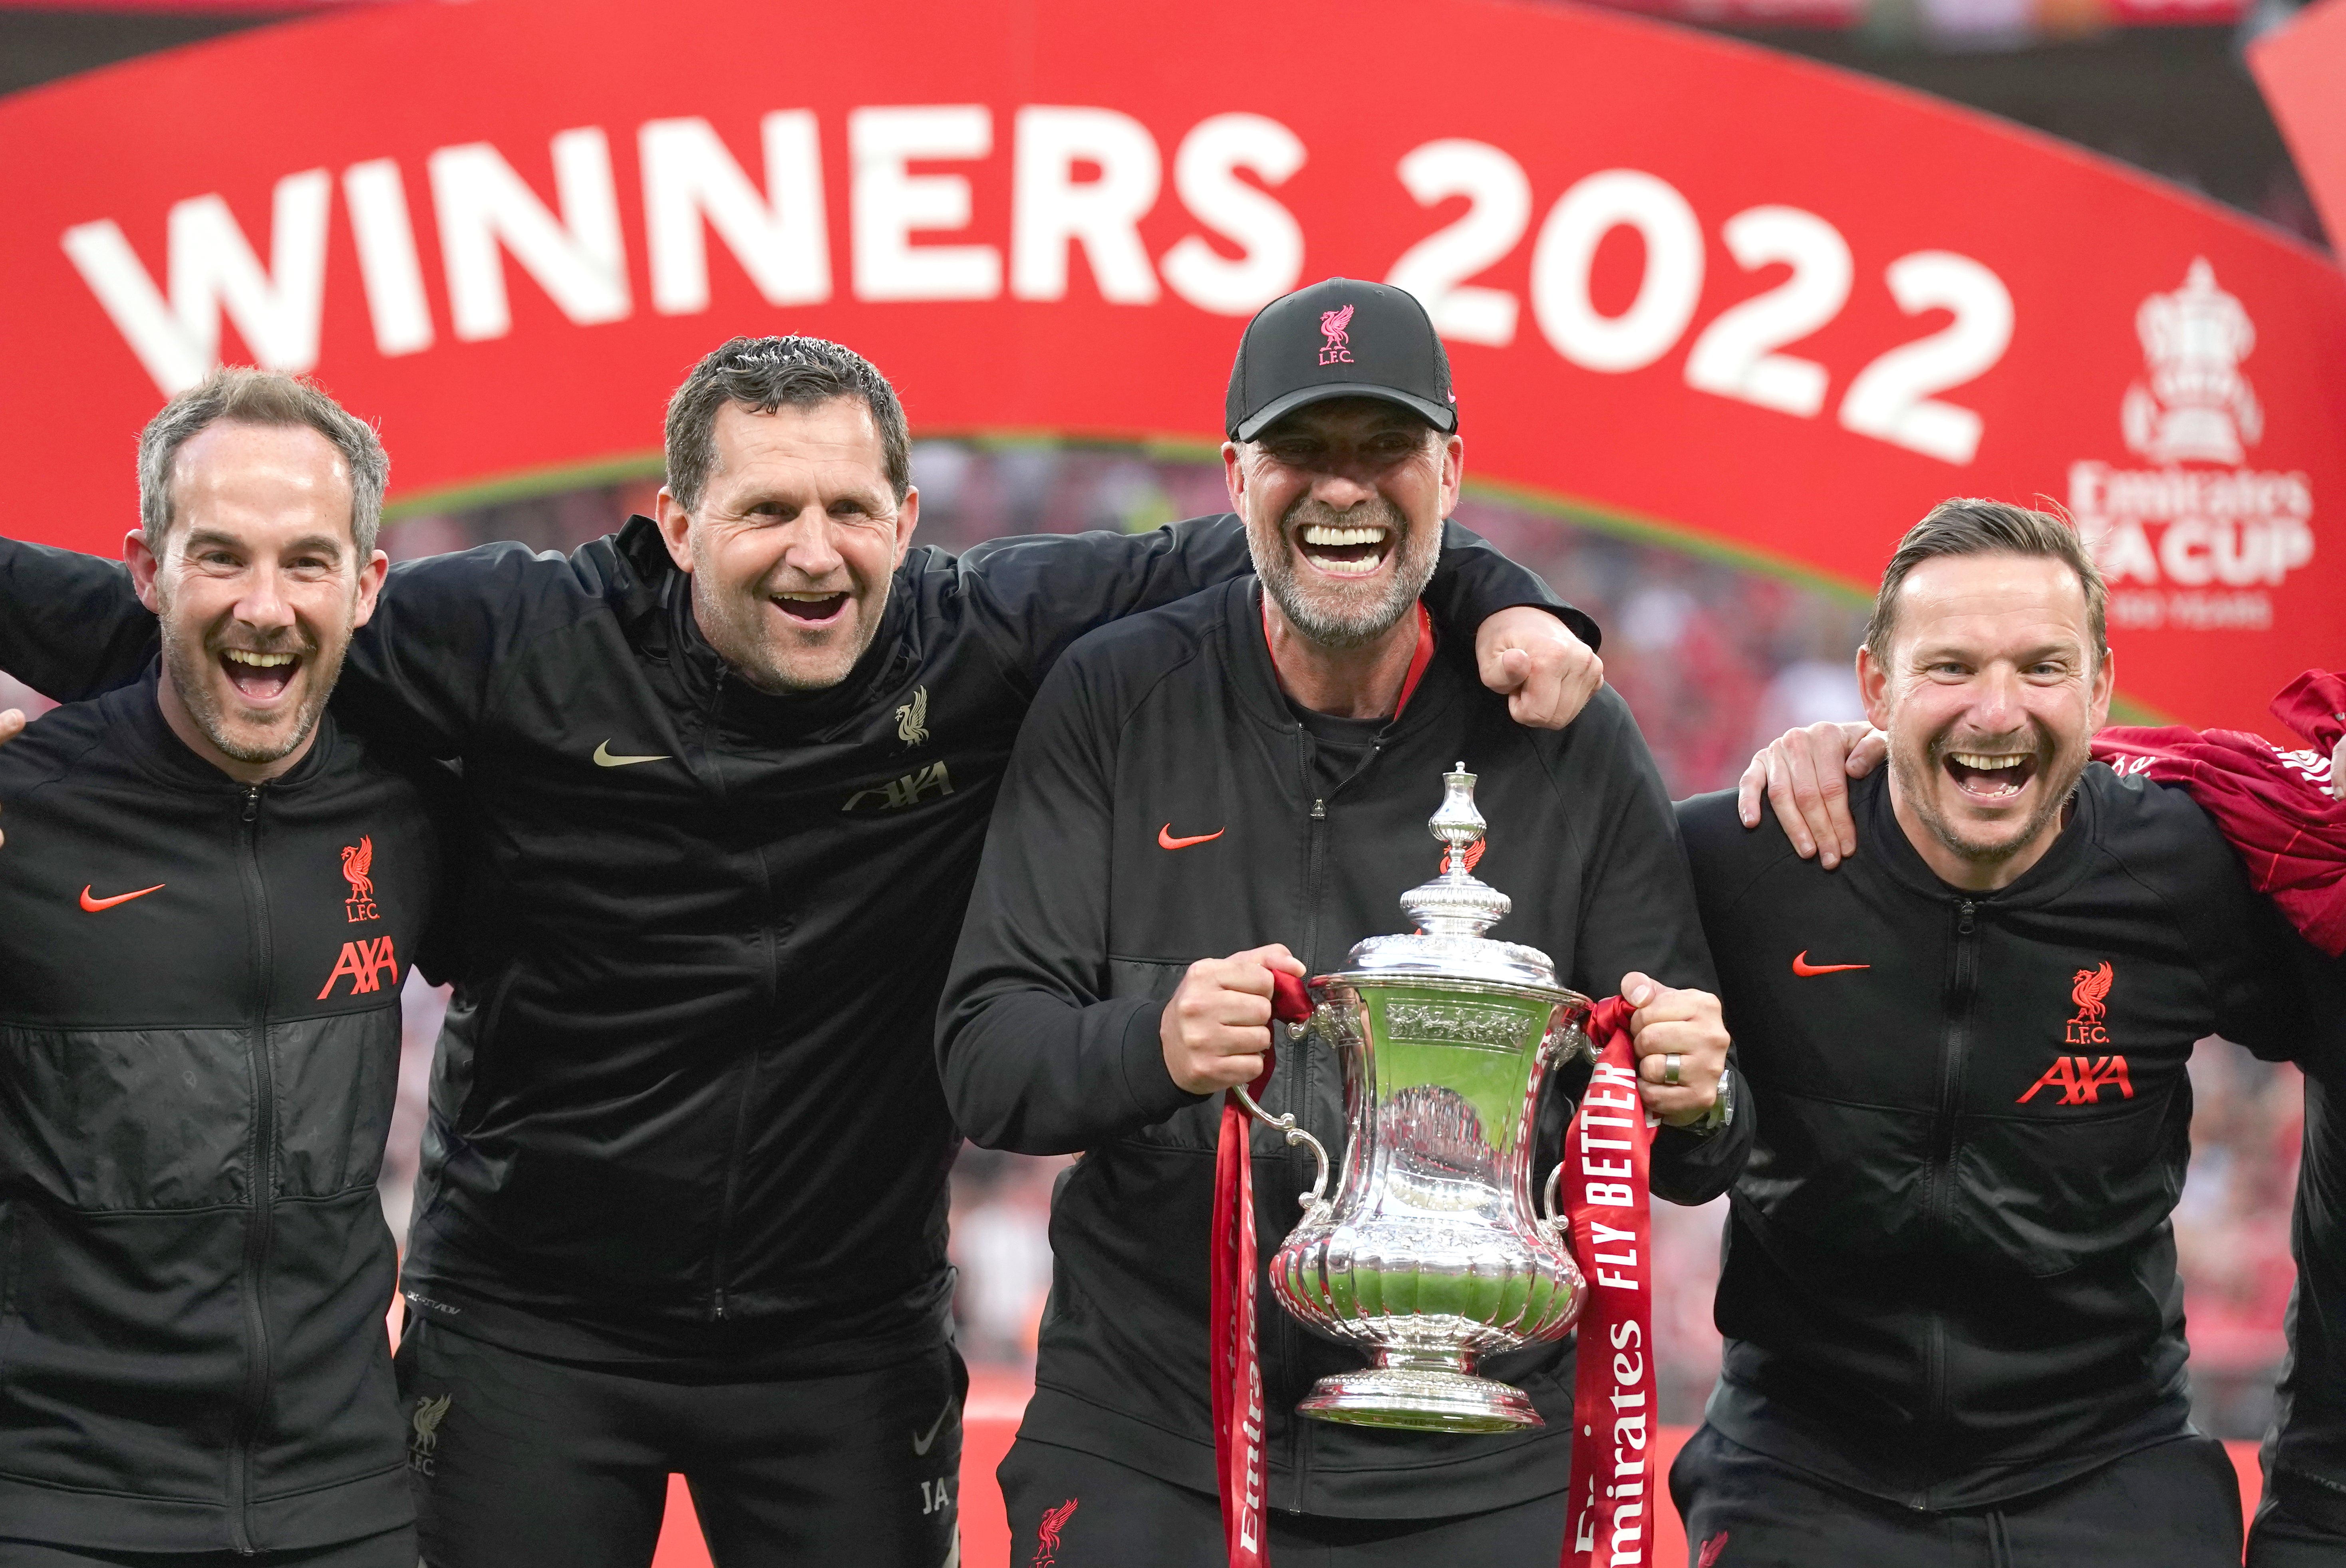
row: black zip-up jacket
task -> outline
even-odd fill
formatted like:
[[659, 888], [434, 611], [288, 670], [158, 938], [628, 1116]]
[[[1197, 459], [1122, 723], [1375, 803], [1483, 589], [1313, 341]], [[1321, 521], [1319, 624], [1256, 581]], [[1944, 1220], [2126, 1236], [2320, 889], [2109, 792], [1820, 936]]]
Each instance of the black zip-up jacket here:
[[[939, 1058], [952, 1109], [975, 1142], [1032, 1152], [1084, 1151], [1056, 1193], [1051, 1225], [1056, 1272], [1023, 1436], [1094, 1453], [1199, 1492], [1215, 1490], [1207, 1329], [1209, 1240], [1219, 1097], [1188, 1095], [1172, 1083], [1158, 1044], [1159, 1013], [1193, 961], [1283, 942], [1313, 974], [1337, 971], [1361, 938], [1409, 929], [1397, 901], [1438, 868], [1427, 826], [1452, 764], [1464, 759], [1490, 830], [1479, 873], [1515, 901], [1494, 935], [1546, 951], [1567, 986], [1606, 996], [1634, 969], [1675, 985], [1709, 987], [1712, 978], [1666, 791], [1625, 704], [1608, 687], [1562, 732], [1524, 730], [1477, 681], [1464, 639], [1444, 640], [1399, 717], [1334, 768], [1278, 687], [1262, 633], [1258, 587], [1237, 582], [1093, 635], [1070, 653], [1043, 690], [1005, 777], [940, 1021]], [[1527, 1389], [1548, 1425], [1521, 1436], [1400, 1434], [1295, 1418], [1292, 1409], [1321, 1375], [1367, 1364], [1362, 1352], [1304, 1330], [1258, 1280], [1271, 1505], [1344, 1517], [1425, 1517], [1480, 1511], [1563, 1491], [1567, 1481], [1573, 1359], [1568, 1342], [1492, 1359], [1485, 1369]], [[1264, 1101], [1274, 1115], [1291, 1110], [1340, 1161], [1346, 1136], [1341, 1064], [1324, 1048], [1283, 1049]], [[1654, 1190], [1684, 1204], [1718, 1196], [1740, 1166], [1750, 1122], [1707, 1138], [1664, 1128], [1654, 1145]], [[1312, 1158], [1259, 1126], [1251, 1143], [1261, 1262], [1296, 1223]], [[1541, 1115], [1536, 1192], [1587, 1072], [1552, 1078]]]
[[[1067, 645], [1096, 624], [1250, 570], [1242, 526], [1227, 515], [1133, 536], [1100, 533], [991, 542], [956, 557], [916, 547], [895, 573], [880, 632], [842, 684], [808, 697], [769, 697], [735, 677], [698, 633], [688, 588], [648, 519], [562, 557], [499, 545], [394, 566], [373, 619], [355, 638], [336, 699], [351, 723], [461, 761], [471, 850], [462, 973], [440, 1049], [403, 1288], [430, 1321], [544, 1355], [699, 1375], [806, 1375], [884, 1364], [943, 1341], [947, 1332], [946, 1172], [958, 1144], [930, 1055], [937, 1003], [1001, 769], [1041, 676]], [[0, 665], [43, 691], [90, 681], [101, 649], [136, 657], [139, 610], [118, 567], [12, 543], [0, 545]], [[1556, 602], [1536, 577], [1454, 530], [1436, 576], [1435, 612], [1468, 628], [1499, 607]]]
[[402, 1526], [413, 1518], [384, 1323], [397, 1262], [375, 1191], [399, 1074], [401, 982], [426, 930], [440, 851], [424, 796], [433, 765], [400, 769], [324, 716], [310, 752], [267, 785], [241, 786], [194, 755], [165, 725], [152, 674], [129, 688], [50, 712], [0, 753], [0, 1536], [149, 1553], [316, 1547]]
[[2262, 1454], [2268, 1488], [2294, 1516], [2346, 1538], [2346, 960], [2325, 961], [2315, 955], [2323, 981], [2316, 1011], [2326, 1023], [2320, 1045], [2296, 1055], [2305, 1074], [2301, 1162], [2291, 1226], [2291, 1249], [2299, 1272], [2287, 1313], [2288, 1355], [2279, 1384], [2275, 1423]]
[[1922, 1510], [1983, 1507], [2034, 1492], [2188, 1430], [2182, 1301], [2169, 1219], [2188, 1166], [2191, 1095], [2185, 1065], [2195, 1041], [2218, 1032], [2264, 1054], [2285, 1055], [2304, 1038], [2309, 1018], [2289, 947], [2300, 941], [2249, 885], [2227, 842], [2189, 798], [2091, 764], [2076, 792], [2074, 814], [2045, 857], [2007, 888], [1962, 892], [1933, 877], [1894, 820], [1882, 772], [1851, 787], [1861, 852], [1831, 873], [1797, 856], [1771, 815], [1747, 832], [1730, 791], [1680, 803], [1679, 813], [1728, 1016], [1759, 1116], [1758, 1141], [1733, 1195], [1716, 1313], [1727, 1352], [1707, 1419], [1732, 1441], [1873, 1495]]

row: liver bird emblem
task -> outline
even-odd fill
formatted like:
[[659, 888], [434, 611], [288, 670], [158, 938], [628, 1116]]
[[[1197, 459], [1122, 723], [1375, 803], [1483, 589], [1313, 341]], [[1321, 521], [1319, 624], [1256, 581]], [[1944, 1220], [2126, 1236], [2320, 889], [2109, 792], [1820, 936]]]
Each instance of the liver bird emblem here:
[[353, 901], [372, 900], [374, 891], [370, 874], [373, 852], [371, 836], [363, 836], [358, 845], [342, 847], [341, 850], [342, 872], [351, 886], [351, 896]]
[[1058, 1507], [1046, 1511], [1039, 1522], [1037, 1531], [1038, 1549], [1032, 1562], [1032, 1568], [1051, 1568], [1056, 1562], [1056, 1554], [1061, 1543], [1061, 1532], [1078, 1506], [1078, 1500], [1070, 1499]]
[[2078, 1007], [2080, 1021], [2096, 1023], [2104, 1017], [2106, 1010], [2104, 1001], [2112, 987], [2114, 977], [2113, 966], [2105, 960], [2096, 970], [2079, 970], [2075, 972], [2072, 997]]
[[436, 1431], [453, 1400], [453, 1393], [445, 1393], [435, 1399], [426, 1397], [419, 1398], [412, 1420], [414, 1435], [412, 1447], [416, 1453], [430, 1454], [436, 1447]]
[[926, 721], [930, 697], [924, 686], [916, 687], [910, 701], [895, 708], [899, 738], [908, 747], [917, 747], [928, 739]]
[[1354, 307], [1349, 303], [1340, 310], [1321, 312], [1321, 328], [1324, 341], [1320, 358], [1321, 364], [1350, 362], [1348, 328], [1354, 312]]

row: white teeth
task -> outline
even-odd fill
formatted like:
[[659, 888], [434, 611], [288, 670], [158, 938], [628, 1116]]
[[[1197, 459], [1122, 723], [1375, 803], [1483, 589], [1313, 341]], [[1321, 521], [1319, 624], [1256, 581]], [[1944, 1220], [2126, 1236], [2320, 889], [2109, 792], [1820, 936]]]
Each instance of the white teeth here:
[[815, 593], [784, 591], [772, 596], [775, 599], [795, 602], [818, 603], [840, 596], [842, 591], [836, 591]]
[[1319, 570], [1332, 575], [1367, 575], [1377, 571], [1381, 563], [1373, 557], [1358, 560], [1349, 560], [1314, 555], [1311, 560]]
[[273, 667], [292, 663], [296, 656], [285, 653], [263, 653], [230, 648], [223, 650], [224, 657], [232, 661], [257, 667]]
[[2025, 756], [1994, 756], [1974, 753], [1951, 753], [1953, 759], [1964, 766], [1980, 770], [1998, 770], [2018, 767], [2029, 759]]
[[1346, 546], [1381, 543], [1386, 535], [1382, 528], [1371, 526], [1341, 527], [1314, 524], [1303, 529], [1303, 543], [1326, 546]]

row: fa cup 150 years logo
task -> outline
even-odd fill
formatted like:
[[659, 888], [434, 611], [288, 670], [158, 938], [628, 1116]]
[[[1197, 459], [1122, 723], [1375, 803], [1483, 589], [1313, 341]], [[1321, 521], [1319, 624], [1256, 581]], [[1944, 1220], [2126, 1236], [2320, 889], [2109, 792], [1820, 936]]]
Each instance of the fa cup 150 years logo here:
[[2208, 260], [2195, 258], [2178, 289], [2144, 300], [2134, 322], [2146, 366], [2121, 398], [2118, 424], [2127, 447], [2157, 467], [2134, 467], [2087, 460], [2071, 465], [2068, 504], [2111, 585], [2110, 620], [2113, 626], [2262, 630], [2273, 622], [2269, 592], [2314, 558], [2313, 500], [2307, 473], [2249, 467], [2247, 456], [2265, 434], [2265, 411], [2242, 367], [2257, 345], [2256, 329], [2242, 301], [2221, 287]]

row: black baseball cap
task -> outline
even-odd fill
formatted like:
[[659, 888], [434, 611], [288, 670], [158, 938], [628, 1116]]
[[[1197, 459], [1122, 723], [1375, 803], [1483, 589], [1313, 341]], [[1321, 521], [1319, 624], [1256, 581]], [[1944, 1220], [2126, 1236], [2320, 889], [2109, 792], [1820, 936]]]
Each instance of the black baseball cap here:
[[1334, 398], [1365, 395], [1410, 408], [1446, 435], [1457, 430], [1457, 414], [1447, 356], [1423, 307], [1412, 293], [1389, 285], [1335, 277], [1288, 294], [1263, 307], [1252, 319], [1242, 336], [1226, 396], [1226, 433], [1231, 441], [1251, 440], [1274, 420], [1293, 410]]

